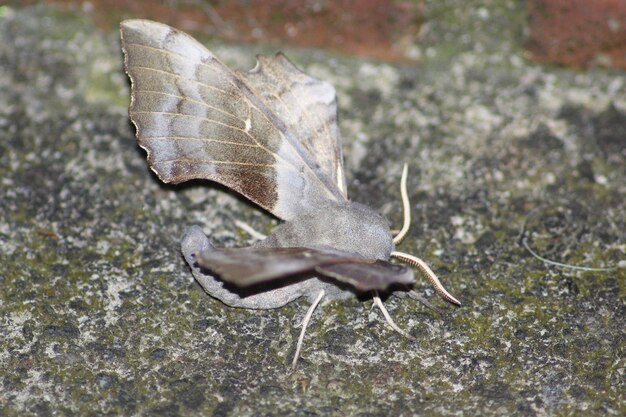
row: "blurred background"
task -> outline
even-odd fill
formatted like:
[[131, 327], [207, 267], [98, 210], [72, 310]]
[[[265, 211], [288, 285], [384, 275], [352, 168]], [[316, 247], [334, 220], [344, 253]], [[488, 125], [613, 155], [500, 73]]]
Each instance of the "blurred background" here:
[[537, 62], [564, 65], [576, 68], [595, 66], [626, 68], [626, 0], [525, 0], [468, 2], [452, 0], [431, 1], [373, 0], [167, 0], [110, 0], [52, 0], [45, 2], [25, 0], [9, 0], [7, 4], [16, 6], [43, 3], [55, 4], [67, 10], [85, 12], [103, 29], [114, 29], [123, 18], [145, 18], [160, 21], [198, 36], [210, 37], [236, 43], [256, 43], [322, 48], [340, 52], [392, 61], [419, 60], [422, 55], [419, 45], [427, 42], [431, 18], [445, 14], [449, 15], [449, 25], [455, 26], [455, 14], [477, 14], [477, 24], [486, 23], [492, 15], [515, 9], [527, 15], [526, 24], [521, 33], [528, 56]]
[[[626, 415], [626, 4], [626, 0], [457, 0], [393, 1], [370, 0], [216, 1], [0, 1], [0, 416], [108, 415], [333, 416], [547, 416]], [[278, 222], [242, 199], [214, 184], [198, 181], [175, 186], [164, 184], [151, 172], [128, 117], [129, 81], [123, 69], [118, 26], [125, 18], [147, 18], [170, 24], [193, 35], [232, 68], [252, 68], [255, 54], [283, 50], [303, 71], [336, 86], [349, 197], [379, 210], [395, 228], [403, 222], [398, 186], [403, 161], [408, 163], [413, 227], [400, 248], [425, 260], [463, 306], [455, 309], [437, 298], [429, 284], [418, 276], [414, 287], [444, 313], [425, 307], [397, 292], [384, 300], [391, 316], [416, 342], [391, 331], [369, 300], [350, 299], [326, 303], [317, 309], [308, 330], [298, 371], [288, 371], [308, 301], [302, 299], [271, 312], [233, 309], [208, 296], [194, 280], [180, 252], [180, 235], [192, 224], [200, 225], [218, 246], [248, 246], [252, 239], [236, 225], [241, 220], [267, 235]]]

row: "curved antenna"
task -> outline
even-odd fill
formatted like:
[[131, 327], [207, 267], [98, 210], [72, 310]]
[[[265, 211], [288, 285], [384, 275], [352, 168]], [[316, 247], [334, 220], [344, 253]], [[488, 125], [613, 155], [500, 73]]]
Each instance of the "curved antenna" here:
[[440, 296], [445, 300], [453, 304], [460, 306], [462, 303], [449, 293], [443, 286], [437, 277], [424, 261], [412, 255], [403, 252], [393, 251], [391, 255], [418, 268], [426, 277], [430, 282], [439, 296]]
[[[424, 261], [412, 255], [403, 252], [393, 251], [391, 255], [418, 268], [427, 278], [431, 283], [438, 294], [445, 300], [456, 305], [461, 305], [461, 302], [449, 293], [443, 286], [437, 277]], [[401, 242], [407, 234], [410, 227], [411, 218], [410, 209], [410, 204], [407, 189], [408, 165], [404, 163], [401, 179], [401, 185], [400, 189], [404, 215], [404, 220], [402, 228], [393, 239], [393, 243], [397, 244]], [[384, 308], [380, 299], [375, 292], [374, 297], [375, 304], [378, 305], [392, 327], [401, 333], [403, 333], [393, 322]]]
[[393, 244], [399, 244], [403, 240], [407, 233], [408, 233], [411, 221], [410, 206], [409, 199], [407, 191], [407, 186], [408, 166], [405, 162], [403, 169], [401, 179], [401, 184], [400, 188], [403, 207], [404, 219], [402, 229], [398, 233], [393, 239]]

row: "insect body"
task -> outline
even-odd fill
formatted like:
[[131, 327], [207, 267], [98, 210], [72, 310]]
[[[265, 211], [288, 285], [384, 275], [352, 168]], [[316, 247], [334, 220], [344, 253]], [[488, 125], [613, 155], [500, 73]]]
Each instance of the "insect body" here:
[[[280, 53], [273, 57], [259, 57], [256, 68], [246, 73], [231, 70], [191, 37], [166, 25], [144, 20], [128, 20], [121, 23], [122, 45], [125, 55], [125, 66], [133, 84], [129, 115], [136, 127], [139, 145], [147, 151], [150, 168], [165, 182], [177, 183], [196, 178], [216, 181], [236, 191], [284, 221], [269, 237], [248, 248], [216, 249], [198, 226], [189, 227], [182, 240], [182, 251], [195, 277], [209, 294], [234, 307], [265, 309], [279, 307], [301, 296], [313, 300], [306, 322], [321, 298], [343, 298], [358, 292], [370, 292], [390, 323], [394, 326], [376, 293], [399, 285], [406, 289], [414, 282], [413, 272], [404, 266], [387, 262], [392, 255], [414, 264], [431, 279], [440, 295], [454, 303], [459, 302], [448, 294], [425, 263], [407, 254], [395, 252], [395, 246], [407, 229], [394, 239], [385, 218], [370, 208], [347, 199], [334, 87], [329, 84], [311, 77], [297, 68]], [[306, 323], [304, 323], [294, 361], [298, 358]], [[405, 214], [409, 211], [405, 200]]]

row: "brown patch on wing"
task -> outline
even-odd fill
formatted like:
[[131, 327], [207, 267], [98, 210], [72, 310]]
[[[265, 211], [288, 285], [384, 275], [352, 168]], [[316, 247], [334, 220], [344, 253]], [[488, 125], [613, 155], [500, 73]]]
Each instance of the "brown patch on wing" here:
[[177, 183], [196, 178], [216, 181], [236, 191], [280, 218], [289, 221], [305, 208], [315, 207], [316, 202], [326, 199], [342, 199], [341, 192], [323, 171], [309, 152], [295, 137], [288, 127], [246, 83], [205, 48], [191, 37], [166, 25], [143, 20], [130, 20], [122, 23], [121, 30], [126, 70], [132, 81], [132, 94], [129, 115], [136, 127], [139, 145], [147, 151], [150, 166], [163, 182]]
[[272, 57], [258, 56], [257, 65], [253, 70], [241, 74], [264, 100], [274, 113], [281, 119], [296, 138], [311, 154], [324, 172], [342, 191], [343, 197], [347, 196], [345, 179], [343, 175], [343, 160], [341, 138], [337, 122], [337, 106], [335, 89], [331, 84], [311, 77], [291, 63], [281, 52]]

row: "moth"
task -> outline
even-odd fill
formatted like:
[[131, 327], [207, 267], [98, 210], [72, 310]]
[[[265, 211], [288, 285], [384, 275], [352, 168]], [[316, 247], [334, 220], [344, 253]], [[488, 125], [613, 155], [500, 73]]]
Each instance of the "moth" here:
[[403, 174], [403, 199], [405, 223], [401, 232], [394, 238], [386, 220], [372, 208], [348, 200], [340, 134], [337, 123], [336, 93], [332, 85], [307, 75], [280, 53], [272, 57], [258, 56], [255, 68], [246, 72], [231, 70], [201, 44], [187, 34], [166, 25], [146, 20], [127, 20], [120, 23], [125, 66], [132, 88], [129, 116], [135, 126], [139, 146], [145, 149], [150, 167], [164, 183], [179, 183], [193, 179], [211, 180], [230, 188], [283, 221], [269, 236], [248, 247], [233, 249], [217, 249], [199, 226], [192, 226], [184, 233], [181, 243], [182, 253], [197, 280], [207, 293], [229, 306], [250, 309], [278, 308], [300, 297], [307, 297], [312, 303], [304, 319], [293, 362], [294, 367], [299, 356], [306, 328], [314, 310], [322, 298], [339, 299], [369, 292], [393, 328], [408, 335], [396, 326], [381, 302], [379, 291], [409, 290], [414, 282], [414, 273], [404, 265], [388, 262], [392, 256], [416, 266], [433, 284], [438, 294], [451, 303], [460, 305], [459, 301], [448, 293], [428, 266], [418, 258], [394, 249], [407, 232], [410, 216], [406, 185], [406, 165]]

